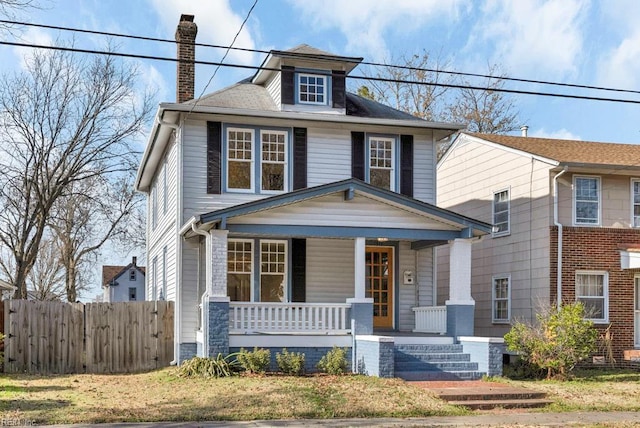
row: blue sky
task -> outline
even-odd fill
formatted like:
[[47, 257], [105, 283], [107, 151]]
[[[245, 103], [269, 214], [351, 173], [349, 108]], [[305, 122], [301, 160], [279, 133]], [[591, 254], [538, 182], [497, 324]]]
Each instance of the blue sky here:
[[[511, 77], [640, 90], [640, 3], [636, 0], [476, 0], [321, 0], [260, 0], [235, 44], [239, 47], [262, 49], [286, 49], [302, 43], [342, 55], [359, 56], [375, 62], [426, 51], [448, 62], [452, 70], [476, 73], [486, 72], [488, 63], [501, 65], [503, 71]], [[43, 9], [22, 13], [17, 18], [30, 22], [173, 39], [180, 13], [194, 14], [199, 30], [197, 42], [225, 45], [230, 43], [254, 0], [42, 0]], [[523, 95], [514, 97], [522, 123], [529, 125], [529, 135], [627, 143], [640, 143], [640, 105], [565, 99]], [[157, 89], [157, 101], [175, 101], [175, 62], [139, 61], [143, 84]], [[175, 44], [115, 39], [119, 51], [169, 57], [175, 57]], [[28, 49], [0, 46], [0, 73], [18, 71]], [[70, 33], [30, 28], [24, 30], [20, 37], [23, 42], [50, 44], [56, 39], [70, 40]], [[221, 67], [205, 92], [211, 92], [247, 77], [252, 71]], [[103, 48], [106, 42], [105, 37], [76, 34], [74, 43], [77, 47], [90, 49]], [[231, 51], [226, 62], [259, 65], [264, 55]], [[198, 66], [196, 70], [196, 95], [200, 95], [213, 72], [213, 66]], [[195, 56], [202, 61], [220, 61], [224, 50], [199, 47]], [[537, 91], [579, 93], [570, 89], [509, 84], [511, 88]], [[616, 93], [583, 92], [579, 94], [611, 97], [622, 97]], [[4, 40], [13, 40], [12, 36], [2, 35]], [[628, 96], [640, 100], [640, 95]], [[358, 68], [352, 74], [361, 74]]]

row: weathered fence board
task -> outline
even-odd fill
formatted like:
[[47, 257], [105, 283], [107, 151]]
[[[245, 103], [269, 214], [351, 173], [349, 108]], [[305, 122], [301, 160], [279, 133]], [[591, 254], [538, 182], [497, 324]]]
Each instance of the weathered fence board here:
[[5, 372], [51, 373], [110, 373], [142, 371], [167, 366], [173, 358], [173, 302], [151, 302], [91, 303], [85, 305], [81, 303], [43, 302], [13, 300], [5, 303], [6, 311]]

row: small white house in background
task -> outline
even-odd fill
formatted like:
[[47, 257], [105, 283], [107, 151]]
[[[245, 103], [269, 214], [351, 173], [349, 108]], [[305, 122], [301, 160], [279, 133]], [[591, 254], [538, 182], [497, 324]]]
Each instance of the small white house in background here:
[[6, 300], [11, 299], [16, 289], [16, 287], [15, 287], [9, 283], [3, 280], [0, 280], [0, 300]]
[[137, 258], [132, 256], [132, 262], [125, 266], [116, 266], [104, 265], [102, 269], [102, 274], [103, 302], [114, 302], [145, 301], [145, 267], [137, 265]]
[[[435, 206], [436, 143], [464, 127], [456, 124], [429, 122], [346, 91], [346, 78], [363, 58], [345, 57], [303, 45], [284, 51], [272, 50], [255, 76], [194, 100], [194, 45], [197, 28], [191, 15], [182, 15], [176, 34], [178, 49], [177, 103], [161, 103], [138, 172], [136, 188], [148, 197], [147, 250], [150, 270], [147, 282], [148, 300], [163, 292], [167, 299], [175, 302], [175, 356], [178, 363], [194, 356], [212, 356], [254, 346], [272, 348], [272, 356], [283, 347], [306, 353], [308, 367], [313, 368], [321, 355], [335, 345], [352, 348], [352, 369], [379, 376], [399, 376], [409, 365], [394, 365], [394, 347], [402, 341], [411, 346], [430, 340], [460, 348], [463, 337], [473, 335], [473, 303], [470, 293], [471, 244], [491, 231], [491, 225]], [[451, 245], [452, 277], [447, 305], [435, 307], [434, 246]], [[481, 367], [453, 369], [475, 378], [494, 371]], [[427, 332], [441, 333], [438, 337], [424, 337]]]

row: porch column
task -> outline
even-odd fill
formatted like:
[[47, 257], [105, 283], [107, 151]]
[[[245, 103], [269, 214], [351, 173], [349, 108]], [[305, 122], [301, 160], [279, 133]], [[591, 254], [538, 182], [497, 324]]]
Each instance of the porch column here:
[[373, 298], [366, 298], [366, 277], [365, 273], [366, 263], [366, 238], [362, 237], [357, 237], [354, 242], [354, 298], [347, 299], [347, 303], [351, 305], [350, 309], [352, 334], [354, 337], [358, 334], [368, 335], [373, 333]]
[[474, 332], [474, 318], [475, 302], [471, 295], [471, 258], [472, 240], [468, 239], [456, 239], [450, 243], [450, 272], [449, 299], [445, 302], [447, 309], [447, 335], [452, 337], [467, 336], [473, 336]]
[[205, 326], [204, 336], [206, 343], [205, 356], [215, 357], [220, 353], [225, 355], [229, 353], [229, 304], [230, 300], [227, 294], [227, 247], [228, 230], [222, 230], [212, 229], [206, 239], [206, 292], [202, 303]]

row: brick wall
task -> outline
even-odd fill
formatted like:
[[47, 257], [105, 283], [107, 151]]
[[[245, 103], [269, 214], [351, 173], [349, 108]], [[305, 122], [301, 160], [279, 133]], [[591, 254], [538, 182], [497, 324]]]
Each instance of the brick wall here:
[[176, 30], [175, 37], [177, 44], [177, 60], [176, 102], [181, 103], [193, 99], [194, 95], [195, 66], [194, 62], [195, 58], [195, 41], [197, 33], [197, 26], [193, 21], [194, 15], [182, 15]]
[[[596, 228], [583, 227], [563, 227], [562, 285], [562, 302], [575, 302], [575, 271], [580, 270], [590, 270], [607, 271], [609, 280], [608, 285], [609, 299], [608, 303], [609, 321], [613, 335], [613, 343], [614, 357], [620, 364], [624, 363], [623, 356], [623, 350], [634, 348], [634, 276], [640, 273], [640, 269], [621, 270], [618, 244], [640, 244], [640, 231], [632, 229]], [[550, 274], [550, 294], [552, 303], [557, 302], [557, 227], [551, 227]], [[597, 324], [596, 327], [602, 332], [609, 325]]]

